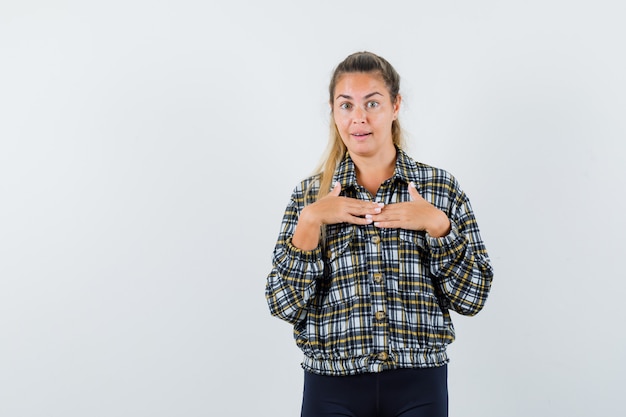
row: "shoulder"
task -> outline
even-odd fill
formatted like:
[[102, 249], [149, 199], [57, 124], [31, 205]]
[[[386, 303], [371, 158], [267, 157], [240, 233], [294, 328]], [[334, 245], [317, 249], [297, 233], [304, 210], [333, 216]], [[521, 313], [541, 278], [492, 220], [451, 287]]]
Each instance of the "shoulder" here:
[[315, 174], [317, 175], [312, 175], [301, 180], [293, 189], [291, 198], [293, 203], [300, 206], [312, 203], [317, 195], [319, 191], [320, 181], [320, 174]]
[[411, 157], [403, 151], [401, 151], [401, 157], [399, 161], [399, 167], [401, 171], [404, 171], [407, 181], [412, 181], [416, 183], [416, 185], [423, 185], [438, 186], [458, 188], [458, 182], [454, 175], [445, 169], [437, 167], [418, 161]]

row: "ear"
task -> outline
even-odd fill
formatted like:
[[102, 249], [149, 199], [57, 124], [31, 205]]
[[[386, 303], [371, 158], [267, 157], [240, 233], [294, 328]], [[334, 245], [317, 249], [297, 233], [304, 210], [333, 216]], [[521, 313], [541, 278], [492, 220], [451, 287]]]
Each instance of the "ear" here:
[[401, 105], [402, 98], [400, 94], [398, 94], [395, 101], [393, 105], [394, 111], [394, 119], [395, 121], [398, 117], [399, 112]]

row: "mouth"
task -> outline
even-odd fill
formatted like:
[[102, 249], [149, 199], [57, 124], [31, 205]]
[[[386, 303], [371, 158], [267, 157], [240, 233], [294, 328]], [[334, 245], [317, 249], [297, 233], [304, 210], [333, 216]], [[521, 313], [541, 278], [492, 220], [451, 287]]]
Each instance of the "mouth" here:
[[369, 132], [355, 132], [350, 134], [357, 140], [362, 140], [370, 136], [372, 134]]

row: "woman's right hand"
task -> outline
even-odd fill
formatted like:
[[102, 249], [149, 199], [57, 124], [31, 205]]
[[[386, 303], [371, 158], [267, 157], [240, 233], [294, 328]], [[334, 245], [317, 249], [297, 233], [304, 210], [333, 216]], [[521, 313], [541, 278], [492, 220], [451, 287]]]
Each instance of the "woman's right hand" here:
[[317, 201], [305, 207], [301, 212], [296, 229], [292, 238], [292, 244], [296, 247], [302, 250], [313, 250], [318, 246], [320, 237], [320, 226], [328, 224], [347, 223], [361, 225], [372, 224], [372, 219], [368, 217], [380, 213], [383, 207], [383, 203], [378, 203], [340, 196], [341, 186], [337, 182], [330, 193]]

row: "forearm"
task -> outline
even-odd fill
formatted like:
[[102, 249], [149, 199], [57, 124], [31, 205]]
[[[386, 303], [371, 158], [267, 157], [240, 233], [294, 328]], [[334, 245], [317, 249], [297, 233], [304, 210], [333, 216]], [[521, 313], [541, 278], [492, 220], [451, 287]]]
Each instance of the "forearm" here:
[[317, 249], [310, 251], [304, 251], [297, 248], [288, 239], [284, 244], [277, 246], [274, 256], [272, 270], [267, 278], [266, 291], [266, 298], [272, 314], [292, 323], [296, 322], [302, 315], [309, 301], [315, 293], [318, 279], [323, 273], [323, 264], [321, 260], [321, 251]]
[[442, 211], [435, 208], [429, 220], [429, 223], [425, 230], [429, 235], [435, 238], [445, 237], [451, 230], [451, 224], [449, 219], [446, 214]]
[[303, 210], [299, 219], [291, 242], [297, 248], [304, 251], [311, 251], [318, 247], [320, 238], [321, 223], [312, 216], [306, 207]]
[[435, 239], [431, 237], [430, 241], [431, 249], [431, 273], [435, 278], [436, 283], [452, 308], [460, 314], [472, 316], [476, 314], [483, 308], [490, 290], [493, 272], [488, 256], [482, 245], [472, 245], [466, 236], [454, 229], [445, 238]]

